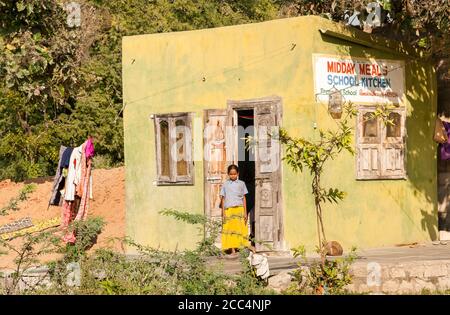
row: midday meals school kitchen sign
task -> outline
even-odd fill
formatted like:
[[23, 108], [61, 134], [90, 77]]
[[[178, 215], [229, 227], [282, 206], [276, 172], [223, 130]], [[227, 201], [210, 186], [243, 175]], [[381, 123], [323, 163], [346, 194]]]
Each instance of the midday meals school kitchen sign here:
[[329, 93], [337, 89], [341, 92], [345, 101], [350, 101], [356, 103], [401, 103], [404, 92], [404, 62], [395, 60], [353, 58], [349, 57], [333, 56], [314, 54], [313, 58], [316, 100], [327, 102], [329, 98]]

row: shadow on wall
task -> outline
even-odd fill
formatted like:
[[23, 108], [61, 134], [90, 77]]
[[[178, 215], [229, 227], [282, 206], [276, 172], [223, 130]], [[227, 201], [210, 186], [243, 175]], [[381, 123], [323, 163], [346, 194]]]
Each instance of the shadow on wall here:
[[[432, 109], [432, 102], [436, 97], [435, 92], [430, 87], [434, 87], [433, 78], [418, 61], [410, 58], [404, 58], [395, 54], [385, 53], [384, 59], [404, 59], [405, 65], [405, 88], [406, 98], [412, 106], [407, 113], [406, 125], [407, 133], [406, 156], [407, 174], [409, 182], [413, 185], [416, 190], [415, 195], [419, 193], [423, 194], [426, 199], [426, 201], [433, 204], [433, 208], [431, 213], [421, 209], [402, 209], [405, 215], [410, 219], [408, 213], [415, 211], [421, 211], [422, 217], [421, 227], [417, 227], [428, 234], [432, 240], [436, 240], [438, 227], [437, 220], [438, 215], [437, 206], [437, 174], [430, 169], [429, 165], [436, 165], [436, 159], [430, 152], [436, 152], [436, 144], [433, 140], [434, 124], [435, 113]], [[360, 58], [367, 58], [372, 57], [374, 52], [379, 52], [376, 49], [350, 42], [337, 38], [321, 34], [322, 41], [334, 44], [339, 46], [338, 51], [343, 54]], [[426, 125], [417, 129], [417, 121], [427, 121]], [[404, 207], [408, 203], [402, 203]]]
[[426, 211], [421, 209], [420, 211], [422, 215], [421, 225], [422, 229], [428, 231], [430, 236], [432, 240], [436, 240], [438, 239], [436, 223], [436, 217], [434, 212], [431, 214]]

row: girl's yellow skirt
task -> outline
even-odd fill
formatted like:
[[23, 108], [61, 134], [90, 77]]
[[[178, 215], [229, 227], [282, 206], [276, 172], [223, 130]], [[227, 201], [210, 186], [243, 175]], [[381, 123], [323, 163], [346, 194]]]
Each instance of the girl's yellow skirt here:
[[237, 207], [232, 207], [225, 209], [225, 220], [223, 224], [221, 243], [222, 243], [222, 250], [225, 250], [233, 248], [247, 247], [249, 246], [248, 233], [248, 229], [245, 223], [245, 211], [243, 206], [239, 206]]

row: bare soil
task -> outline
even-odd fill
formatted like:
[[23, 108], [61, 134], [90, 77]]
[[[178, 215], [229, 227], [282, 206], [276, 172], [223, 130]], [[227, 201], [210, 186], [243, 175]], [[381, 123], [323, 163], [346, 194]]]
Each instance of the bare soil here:
[[[125, 237], [125, 209], [124, 202], [125, 198], [124, 179], [124, 167], [120, 167], [108, 170], [104, 169], [93, 170], [93, 199], [91, 202], [88, 216], [102, 217], [106, 223], [105, 228], [99, 236], [97, 242], [90, 251], [92, 251], [98, 248], [109, 247], [119, 251], [123, 251], [121, 244], [117, 239]], [[57, 206], [51, 206], [48, 209], [48, 203], [51, 196], [51, 189], [53, 181], [53, 177], [48, 177], [19, 183], [15, 183], [9, 180], [0, 181], [0, 209], [8, 205], [12, 198], [16, 198], [25, 184], [34, 183], [37, 185], [36, 191], [30, 194], [28, 200], [19, 204], [19, 210], [15, 211], [11, 211], [5, 216], [0, 216], [0, 226], [25, 217], [31, 217], [33, 223], [50, 219], [61, 216], [61, 208]], [[13, 268], [14, 264], [15, 253], [11, 252], [5, 255], [0, 255], [0, 269]], [[22, 243], [22, 238], [17, 238], [10, 241], [11, 244], [17, 247]], [[43, 260], [54, 259], [56, 255], [43, 256]]]

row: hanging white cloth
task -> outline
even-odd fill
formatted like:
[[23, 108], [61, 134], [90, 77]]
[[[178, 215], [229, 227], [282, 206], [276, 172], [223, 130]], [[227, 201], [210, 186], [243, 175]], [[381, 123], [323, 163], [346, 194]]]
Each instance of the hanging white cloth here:
[[68, 170], [68, 174], [66, 180], [64, 195], [64, 199], [68, 201], [75, 201], [76, 187], [79, 183], [81, 178], [81, 163], [82, 149], [82, 145], [74, 149], [71, 155]]

